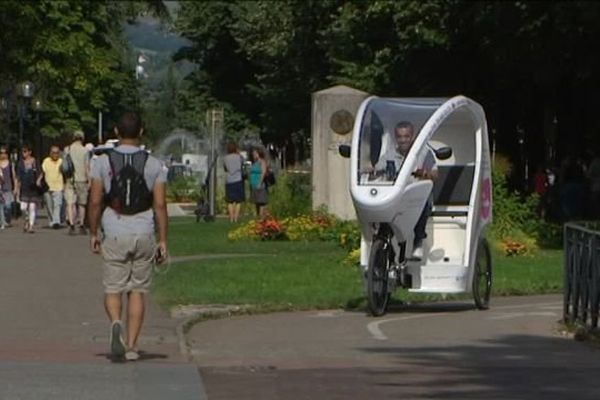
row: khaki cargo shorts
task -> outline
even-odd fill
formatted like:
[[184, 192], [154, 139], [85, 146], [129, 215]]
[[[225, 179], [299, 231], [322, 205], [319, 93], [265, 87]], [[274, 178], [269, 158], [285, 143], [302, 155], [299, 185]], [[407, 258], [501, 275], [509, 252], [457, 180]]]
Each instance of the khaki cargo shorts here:
[[87, 205], [88, 199], [89, 186], [87, 182], [77, 182], [71, 183], [69, 182], [65, 187], [65, 193], [64, 191], [65, 200], [67, 204], [77, 204], [83, 206]]
[[144, 293], [149, 291], [152, 280], [153, 257], [155, 253], [156, 244], [154, 234], [147, 235], [127, 235], [115, 237], [106, 236], [103, 240], [101, 248], [104, 261], [103, 268], [103, 283], [105, 293], [122, 293], [131, 291]]

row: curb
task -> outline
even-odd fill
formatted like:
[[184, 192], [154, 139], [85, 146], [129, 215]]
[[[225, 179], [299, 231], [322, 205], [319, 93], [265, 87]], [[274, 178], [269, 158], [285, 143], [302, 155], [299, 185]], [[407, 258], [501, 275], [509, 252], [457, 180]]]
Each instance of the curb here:
[[205, 320], [214, 319], [218, 319], [246, 313], [256, 308], [250, 305], [225, 305], [216, 304], [212, 305], [195, 305], [177, 306], [170, 309], [171, 318], [177, 319], [184, 318], [176, 327], [176, 332], [178, 340], [178, 345], [181, 353], [187, 362], [192, 362], [194, 357], [191, 351], [191, 347], [187, 340], [186, 333], [197, 323]]

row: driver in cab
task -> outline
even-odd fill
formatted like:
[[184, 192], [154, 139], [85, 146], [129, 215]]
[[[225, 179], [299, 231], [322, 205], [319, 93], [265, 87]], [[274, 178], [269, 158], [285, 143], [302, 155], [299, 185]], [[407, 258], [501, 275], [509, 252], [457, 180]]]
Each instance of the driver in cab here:
[[[386, 171], [386, 174], [392, 175], [388, 179], [395, 179], [416, 138], [413, 123], [406, 121], [401, 121], [395, 126], [394, 133], [396, 141], [396, 147], [382, 156], [376, 164], [367, 172], [382, 171]], [[431, 193], [414, 228], [414, 237], [412, 257], [418, 259], [423, 258], [423, 240], [427, 237], [426, 230], [427, 219], [431, 213], [432, 207], [432, 195]], [[428, 148], [426, 154], [421, 163], [412, 175], [418, 179], [426, 179], [436, 181], [438, 174], [438, 170], [435, 158], [432, 151]]]

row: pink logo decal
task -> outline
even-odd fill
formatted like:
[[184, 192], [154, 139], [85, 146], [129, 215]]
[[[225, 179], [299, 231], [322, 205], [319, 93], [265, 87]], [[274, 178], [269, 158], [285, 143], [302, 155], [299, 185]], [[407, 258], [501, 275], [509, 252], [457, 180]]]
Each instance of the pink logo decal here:
[[490, 218], [491, 208], [491, 185], [490, 178], [488, 177], [482, 181], [481, 196], [481, 215], [482, 219], [486, 220]]

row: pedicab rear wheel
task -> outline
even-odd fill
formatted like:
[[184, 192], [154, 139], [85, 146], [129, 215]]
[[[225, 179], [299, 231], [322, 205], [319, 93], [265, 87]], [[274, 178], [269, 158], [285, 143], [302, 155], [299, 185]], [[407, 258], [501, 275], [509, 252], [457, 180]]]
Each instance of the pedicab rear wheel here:
[[375, 238], [372, 244], [367, 271], [367, 296], [369, 312], [374, 316], [380, 316], [385, 314], [387, 307], [390, 295], [388, 291], [388, 273], [391, 261], [392, 248], [389, 242], [381, 238]]
[[479, 241], [475, 258], [474, 274], [473, 278], [472, 291], [475, 304], [478, 309], [484, 310], [489, 308], [490, 298], [492, 283], [492, 262], [490, 249], [487, 241], [485, 238]]

